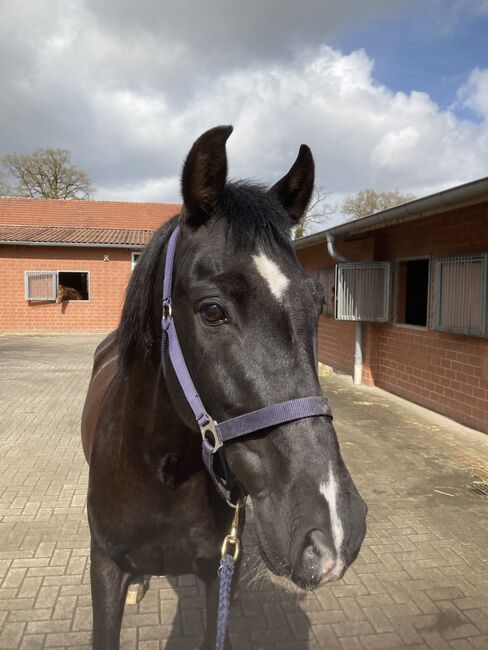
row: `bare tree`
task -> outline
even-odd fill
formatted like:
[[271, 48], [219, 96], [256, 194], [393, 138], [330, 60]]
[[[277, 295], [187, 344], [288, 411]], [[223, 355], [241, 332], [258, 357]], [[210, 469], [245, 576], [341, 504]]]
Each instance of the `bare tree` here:
[[325, 188], [320, 186], [315, 188], [312, 197], [310, 204], [307, 211], [295, 230], [295, 239], [301, 238], [312, 225], [321, 224], [325, 224], [336, 210], [337, 209], [325, 202], [329, 195]]
[[11, 189], [11, 194], [24, 197], [58, 199], [90, 199], [94, 195], [95, 190], [87, 173], [71, 163], [71, 152], [63, 149], [36, 149], [32, 154], [7, 153], [0, 162], [17, 185]]
[[382, 211], [395, 206], [412, 200], [416, 198], [414, 195], [407, 193], [402, 193], [396, 190], [390, 191], [379, 191], [369, 188], [358, 191], [355, 195], [347, 197], [342, 204], [341, 209], [343, 213], [350, 215], [352, 219], [362, 218], [371, 214]]
[[0, 196], [11, 196], [12, 194], [12, 190], [9, 185], [7, 179], [7, 175], [4, 173], [0, 172]]

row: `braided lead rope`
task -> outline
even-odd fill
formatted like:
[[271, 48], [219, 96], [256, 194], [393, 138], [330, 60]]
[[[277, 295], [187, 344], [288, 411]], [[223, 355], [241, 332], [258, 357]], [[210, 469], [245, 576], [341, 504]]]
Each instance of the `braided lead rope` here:
[[227, 553], [220, 561], [219, 573], [220, 577], [219, 598], [217, 616], [216, 650], [224, 650], [226, 634], [229, 619], [230, 609], [230, 596], [232, 580], [235, 564], [233, 557]]

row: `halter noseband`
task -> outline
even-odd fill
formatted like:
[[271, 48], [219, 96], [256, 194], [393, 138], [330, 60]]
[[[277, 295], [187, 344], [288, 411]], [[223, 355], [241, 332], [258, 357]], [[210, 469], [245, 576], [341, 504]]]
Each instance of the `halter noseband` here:
[[[180, 229], [177, 225], [171, 235], [167, 247], [163, 285], [162, 320], [162, 362], [164, 370], [166, 346], [174, 370], [186, 398], [193, 412], [202, 436], [202, 458], [209, 473], [220, 494], [229, 502], [232, 489], [236, 482], [222, 454], [217, 453], [227, 441], [233, 440], [262, 429], [309, 417], [326, 416], [332, 419], [332, 414], [327, 399], [321, 396], [302, 397], [271, 405], [218, 423], [208, 414], [192, 381], [182, 353], [173, 319], [171, 300], [174, 259]], [[214, 458], [217, 454], [220, 460], [220, 474], [214, 466]]]

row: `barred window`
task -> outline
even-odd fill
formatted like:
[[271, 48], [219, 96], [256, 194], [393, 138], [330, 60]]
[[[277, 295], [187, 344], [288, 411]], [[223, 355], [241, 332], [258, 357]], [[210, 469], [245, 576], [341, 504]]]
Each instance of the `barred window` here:
[[56, 301], [57, 297], [60, 302], [71, 300], [81, 300], [85, 301], [89, 300], [89, 273], [86, 271], [24, 271], [24, 288], [25, 300], [32, 302], [51, 301]]
[[487, 336], [487, 263], [488, 253], [466, 256], [446, 257], [437, 259], [435, 311], [435, 319], [434, 326], [438, 330], [468, 335]]
[[321, 284], [324, 290], [325, 300], [322, 311], [323, 314], [334, 315], [335, 311], [335, 267], [319, 269], [317, 269], [315, 277]]
[[356, 321], [385, 322], [389, 320], [390, 290], [390, 262], [372, 262], [370, 263], [339, 263], [336, 268], [336, 319], [341, 320]]
[[57, 273], [50, 271], [25, 271], [24, 276], [25, 299], [29, 301], [52, 301], [56, 300], [57, 288]]

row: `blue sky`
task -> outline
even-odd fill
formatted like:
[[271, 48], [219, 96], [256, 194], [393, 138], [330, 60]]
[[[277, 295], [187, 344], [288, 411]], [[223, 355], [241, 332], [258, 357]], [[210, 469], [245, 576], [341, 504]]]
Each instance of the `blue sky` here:
[[362, 47], [375, 62], [374, 76], [377, 81], [395, 91], [420, 91], [428, 93], [441, 109], [453, 108], [461, 116], [476, 121], [481, 120], [480, 116], [468, 109], [456, 106], [456, 91], [466, 81], [473, 68], [488, 68], [488, 4], [473, 2], [414, 2], [408, 8], [394, 16], [376, 17], [366, 22], [358, 29], [351, 30], [345, 29], [329, 38], [329, 44], [347, 53]]

